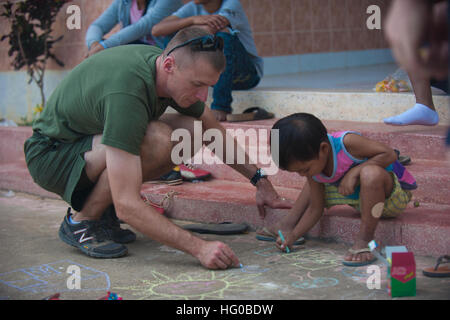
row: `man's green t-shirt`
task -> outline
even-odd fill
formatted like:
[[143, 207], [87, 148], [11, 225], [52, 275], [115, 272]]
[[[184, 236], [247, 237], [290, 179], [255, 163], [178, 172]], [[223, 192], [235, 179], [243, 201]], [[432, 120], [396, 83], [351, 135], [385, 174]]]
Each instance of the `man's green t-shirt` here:
[[157, 47], [142, 45], [127, 45], [107, 49], [85, 60], [71, 71], [63, 80], [52, 94], [43, 112], [33, 125], [33, 129], [47, 136], [69, 143], [87, 135], [103, 134], [102, 143], [109, 146], [115, 147], [136, 155], [140, 155], [140, 149], [148, 124], [152, 120], [157, 120], [165, 111], [168, 106], [172, 106], [178, 112], [199, 118], [202, 114], [205, 106], [203, 102], [198, 102], [187, 108], [181, 108], [170, 98], [158, 98], [156, 91], [156, 59], [163, 51]]

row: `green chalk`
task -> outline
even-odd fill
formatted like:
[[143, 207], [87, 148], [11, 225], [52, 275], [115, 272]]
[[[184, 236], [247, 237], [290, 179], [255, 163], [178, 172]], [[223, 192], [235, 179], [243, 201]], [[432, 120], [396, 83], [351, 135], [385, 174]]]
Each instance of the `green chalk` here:
[[[281, 231], [282, 230], [278, 230], [278, 233], [282, 241], [285, 242], [285, 239]], [[286, 246], [286, 252], [289, 253], [290, 253], [290, 248], [289, 250], [288, 246]]]

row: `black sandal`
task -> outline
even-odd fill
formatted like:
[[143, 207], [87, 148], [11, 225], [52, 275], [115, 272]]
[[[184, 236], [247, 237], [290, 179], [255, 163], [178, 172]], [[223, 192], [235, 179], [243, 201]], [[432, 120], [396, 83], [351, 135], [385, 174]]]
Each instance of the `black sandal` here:
[[260, 107], [252, 107], [245, 110], [244, 110], [242, 114], [228, 114], [227, 117], [227, 121], [230, 122], [251, 121], [258, 120], [262, 120], [274, 118], [274, 114]]
[[228, 222], [224, 222], [217, 224], [191, 224], [182, 226], [183, 229], [198, 233], [205, 234], [230, 235], [245, 233], [249, 227], [246, 223], [239, 224]]

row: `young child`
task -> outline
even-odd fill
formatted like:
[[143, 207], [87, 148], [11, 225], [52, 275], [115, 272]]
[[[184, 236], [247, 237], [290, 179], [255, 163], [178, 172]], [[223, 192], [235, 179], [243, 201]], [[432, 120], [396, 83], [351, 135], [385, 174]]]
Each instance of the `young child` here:
[[393, 149], [379, 142], [368, 139], [355, 132], [346, 131], [329, 134], [321, 121], [311, 114], [303, 113], [296, 113], [282, 119], [275, 123], [272, 129], [279, 129], [279, 158], [272, 154], [273, 159], [281, 169], [296, 173], [307, 178], [307, 182], [289, 214], [275, 226], [274, 232], [278, 229], [282, 230], [286, 240], [277, 239], [277, 246], [282, 250], [292, 245], [296, 239], [304, 235], [318, 222], [326, 208], [347, 203], [361, 212], [361, 223], [359, 232], [355, 236], [354, 244], [342, 264], [349, 266], [359, 266], [372, 263], [376, 259], [368, 248], [368, 242], [373, 240], [379, 217], [396, 217], [404, 210], [411, 198], [411, 190], [417, 188], [415, 180], [409, 172], [397, 161], [397, 157]]

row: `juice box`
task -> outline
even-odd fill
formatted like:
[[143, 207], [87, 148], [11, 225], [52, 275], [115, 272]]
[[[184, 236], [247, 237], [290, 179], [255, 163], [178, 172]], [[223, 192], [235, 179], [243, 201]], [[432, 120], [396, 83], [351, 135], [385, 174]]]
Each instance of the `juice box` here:
[[386, 256], [391, 263], [388, 269], [388, 291], [391, 297], [395, 297], [416, 296], [416, 266], [413, 252], [407, 252], [405, 247], [400, 247], [397, 249], [386, 247]]

